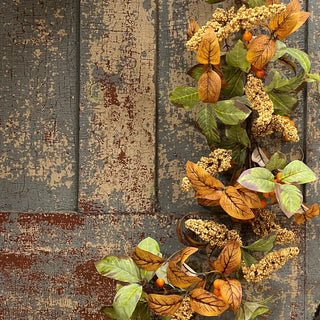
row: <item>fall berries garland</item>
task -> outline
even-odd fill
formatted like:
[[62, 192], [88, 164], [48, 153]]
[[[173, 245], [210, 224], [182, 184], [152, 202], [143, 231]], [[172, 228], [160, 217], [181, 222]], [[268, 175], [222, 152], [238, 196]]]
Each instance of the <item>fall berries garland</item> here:
[[[297, 49], [289, 47], [282, 41], [303, 25], [310, 14], [302, 11], [298, 0], [293, 0], [287, 6], [275, 0], [266, 0], [265, 5], [258, 6], [256, 1], [250, 1], [237, 10], [233, 7], [228, 10], [217, 8], [208, 22], [201, 29], [194, 19], [190, 19], [187, 33], [188, 39], [186, 46], [188, 50], [196, 51], [198, 63], [187, 72], [197, 82], [197, 87], [178, 87], [169, 96], [170, 103], [187, 110], [197, 108], [197, 125], [205, 136], [211, 151], [196, 163], [188, 161], [186, 165], [186, 174], [181, 183], [182, 191], [187, 192], [193, 189], [198, 203], [212, 211], [213, 220], [202, 219], [197, 215], [187, 215], [180, 220], [177, 227], [177, 237], [186, 247], [167, 258], [163, 256], [157, 241], [148, 237], [139, 243], [130, 257], [107, 256], [96, 264], [97, 272], [119, 282], [113, 305], [103, 309], [105, 314], [116, 320], [150, 320], [153, 314], [164, 320], [189, 320], [196, 314], [204, 316], [218, 316], [230, 308], [238, 320], [248, 320], [269, 312], [269, 299], [258, 302], [246, 301], [255, 297], [246, 296], [242, 286], [246, 282], [256, 283], [268, 279], [288, 261], [298, 255], [300, 249], [294, 246], [273, 250], [275, 245], [287, 245], [294, 241], [295, 233], [276, 224], [276, 214], [269, 209], [276, 205], [289, 218], [293, 217], [297, 224], [306, 223], [320, 214], [318, 204], [308, 205], [304, 203], [300, 185], [312, 182], [316, 179], [315, 173], [299, 159], [287, 163], [287, 157], [279, 151], [270, 156], [263, 144], [269, 136], [281, 135], [284, 141], [295, 142], [299, 141], [298, 131], [291, 119], [297, 100], [294, 96], [307, 82], [320, 82], [320, 75], [310, 73], [311, 64], [307, 54]], [[231, 230], [217, 221], [224, 214], [230, 216], [234, 226]], [[273, 66], [280, 63], [289, 68], [284, 74]], [[201, 258], [201, 270], [193, 270], [192, 265]], [[256, 241], [248, 240], [248, 231], [260, 238]], [[262, 27], [269, 32], [261, 34]]]

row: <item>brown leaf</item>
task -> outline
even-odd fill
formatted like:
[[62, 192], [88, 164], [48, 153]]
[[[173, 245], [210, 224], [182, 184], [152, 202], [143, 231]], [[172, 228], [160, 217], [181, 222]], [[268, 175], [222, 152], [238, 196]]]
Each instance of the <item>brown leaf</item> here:
[[176, 263], [179, 263], [179, 261], [182, 265], [187, 259], [187, 258], [199, 250], [198, 248], [194, 247], [185, 247], [187, 248], [182, 249], [178, 255], [177, 255], [172, 259], [170, 260]]
[[242, 198], [249, 208], [254, 209], [256, 209], [261, 208], [261, 204], [260, 199], [257, 193], [253, 191], [242, 187], [243, 188], [236, 188], [238, 192], [241, 196]]
[[292, 0], [287, 6], [285, 11], [277, 15], [270, 20], [269, 25], [270, 30], [274, 31], [277, 35], [278, 39], [282, 40], [289, 36], [290, 34], [294, 32], [302, 26], [308, 18], [310, 14], [306, 12], [301, 11], [301, 8], [298, 0]]
[[276, 50], [276, 42], [268, 36], [266, 35], [260, 35], [255, 38], [255, 39], [251, 41], [247, 55], [247, 60], [254, 66], [259, 69], [262, 69], [264, 65], [268, 63], [274, 55]]
[[202, 39], [199, 46], [197, 54], [197, 59], [199, 63], [204, 64], [211, 64], [216, 65], [220, 63], [220, 49], [219, 42], [213, 29], [214, 28], [208, 28], [208, 29], [202, 38]]
[[294, 216], [296, 223], [299, 224], [305, 223], [305, 222], [310, 220], [319, 215], [319, 208], [318, 204], [315, 204], [311, 206], [311, 207], [305, 204], [303, 204], [303, 207], [307, 207], [309, 209], [302, 213], [296, 213]]
[[206, 72], [203, 73], [199, 79], [198, 86], [198, 90], [199, 98], [202, 102], [207, 103], [214, 103], [218, 101], [221, 89], [221, 79], [218, 74], [214, 71], [212, 69], [208, 68]]
[[150, 271], [154, 271], [156, 270], [163, 264], [164, 260], [160, 257], [142, 249], [137, 246], [136, 245], [135, 251], [132, 258], [138, 267], [143, 270]]
[[255, 217], [253, 212], [252, 211], [246, 203], [241, 195], [237, 190], [237, 189], [231, 186], [228, 186], [220, 199], [220, 205], [224, 210], [227, 213], [231, 216], [237, 219], [243, 220], [247, 220], [252, 219]]
[[202, 168], [195, 164], [189, 161], [188, 161], [186, 166], [186, 170], [188, 178], [192, 186], [196, 192], [198, 196], [202, 196], [214, 193], [219, 189], [223, 189], [225, 187], [224, 186], [220, 181], [213, 177]]
[[153, 294], [149, 294], [148, 297], [148, 301], [149, 307], [151, 311], [158, 315], [170, 317], [174, 315], [181, 305], [183, 300], [181, 296], [177, 295], [165, 295]]
[[223, 274], [229, 274], [236, 270], [239, 266], [241, 261], [241, 251], [239, 243], [232, 241], [227, 244], [222, 251], [215, 262], [213, 264], [214, 269], [219, 272]]
[[218, 206], [219, 204], [219, 200], [209, 200], [200, 196], [195, 195], [197, 196], [196, 197], [198, 201], [199, 204], [203, 206]]
[[193, 19], [191, 19], [193, 18], [189, 19], [189, 21], [187, 33], [187, 40], [190, 40], [195, 33], [199, 30], [199, 26], [197, 22]]
[[172, 261], [169, 261], [169, 264], [167, 270], [167, 277], [171, 284], [179, 288], [186, 288], [192, 285], [201, 281], [202, 281], [202, 279], [198, 277], [194, 276], [190, 276], [188, 275], [176, 265], [176, 263]]
[[198, 288], [205, 289], [206, 283], [205, 279], [204, 281], [203, 279], [202, 281], [198, 283], [195, 287], [195, 289]]
[[242, 298], [242, 289], [241, 284], [238, 280], [234, 279], [226, 279], [224, 280], [223, 280], [219, 283], [220, 287], [221, 296], [224, 301], [228, 304], [235, 313], [237, 312], [240, 306]]
[[214, 294], [207, 291], [201, 288], [196, 288], [189, 293], [191, 308], [197, 313], [204, 316], [215, 316], [219, 315], [229, 308], [229, 306], [225, 302], [214, 295]]

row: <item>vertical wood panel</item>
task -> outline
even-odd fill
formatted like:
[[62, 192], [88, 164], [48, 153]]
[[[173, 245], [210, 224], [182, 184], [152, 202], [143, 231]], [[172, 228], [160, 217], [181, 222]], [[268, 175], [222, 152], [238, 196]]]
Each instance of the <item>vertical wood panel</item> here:
[[77, 206], [77, 168], [76, 159], [77, 127], [77, 67], [75, 58], [76, 48], [75, 26], [76, 8], [73, 1], [50, 1], [13, 1], [7, 0], [1, 2], [0, 11], [1, 28], [0, 33], [1, 40], [0, 53], [1, 58], [0, 103], [0, 210], [23, 211], [40, 211], [75, 210]]
[[[305, 320], [313, 320], [316, 309], [319, 311], [315, 319], [319, 319], [320, 313], [320, 274], [319, 270], [320, 262], [320, 253], [319, 249], [320, 237], [320, 218], [318, 217], [307, 223], [306, 236], [306, 249], [305, 278], [306, 282], [305, 289]], [[319, 110], [320, 104], [320, 100], [319, 93], [317, 89], [317, 85], [308, 85], [308, 92], [306, 114], [306, 159], [307, 163], [319, 176], [320, 172], [320, 114]], [[309, 1], [309, 7], [308, 9], [311, 13], [308, 26], [308, 50], [312, 63], [312, 72], [320, 74], [320, 43], [319, 30], [320, 26], [319, 1]], [[319, 191], [319, 180], [309, 185], [306, 187], [307, 204], [320, 203]]]
[[80, 122], [80, 195], [79, 204], [81, 212], [94, 212], [143, 211], [152, 212], [154, 208], [154, 181], [155, 171], [154, 167], [155, 155], [154, 147], [155, 143], [154, 131], [155, 105], [155, 14], [155, 2], [150, 0], [118, 1], [90, 1], [82, 0], [81, 5], [81, 99]]

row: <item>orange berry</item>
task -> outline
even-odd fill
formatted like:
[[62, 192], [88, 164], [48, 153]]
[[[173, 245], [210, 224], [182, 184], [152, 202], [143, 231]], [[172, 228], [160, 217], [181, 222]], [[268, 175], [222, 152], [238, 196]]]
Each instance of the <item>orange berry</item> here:
[[267, 205], [267, 201], [263, 199], [261, 200], [260, 201], [261, 208], [265, 208]]
[[270, 193], [264, 193], [262, 194], [264, 198], [268, 198], [270, 195]]
[[281, 172], [278, 172], [276, 176], [277, 181], [281, 181], [280, 176], [281, 176]]
[[291, 119], [287, 116], [283, 116], [283, 119], [289, 120]]
[[156, 285], [161, 288], [165, 285], [165, 280], [162, 278], [158, 278], [156, 281]]
[[217, 297], [221, 296], [221, 294], [220, 289], [214, 288], [213, 292], [215, 296], [216, 295]]
[[290, 125], [292, 126], [296, 126], [295, 125], [294, 121], [290, 121]]
[[220, 285], [222, 280], [220, 279], [216, 279], [213, 284], [214, 288], [215, 288], [220, 290]]
[[274, 189], [271, 193], [270, 191], [270, 196], [274, 196], [275, 195], [275, 191]]
[[257, 70], [256, 72], [256, 76], [259, 78], [263, 78], [265, 75], [265, 71], [261, 69], [262, 70]]
[[285, 141], [291, 141], [289, 137], [288, 136], [284, 136]]
[[244, 33], [242, 38], [244, 39], [242, 40], [249, 41], [252, 39], [252, 33], [250, 32], [246, 32]]

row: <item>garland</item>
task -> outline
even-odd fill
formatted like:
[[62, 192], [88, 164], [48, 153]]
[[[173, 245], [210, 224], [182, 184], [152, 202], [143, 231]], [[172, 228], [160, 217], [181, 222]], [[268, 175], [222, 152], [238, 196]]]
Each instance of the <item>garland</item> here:
[[[242, 288], [244, 283], [265, 281], [288, 261], [299, 254], [298, 247], [285, 247], [278, 250], [273, 250], [275, 244], [288, 246], [294, 239], [294, 233], [282, 227], [275, 222], [276, 215], [270, 210], [271, 206], [277, 204], [285, 215], [300, 224], [312, 219], [319, 214], [318, 204], [308, 205], [304, 203], [300, 185], [316, 181], [316, 174], [300, 160], [288, 162], [285, 154], [278, 152], [271, 155], [263, 147], [264, 140], [271, 135], [281, 135], [285, 141], [298, 142], [299, 138], [295, 124], [290, 118], [298, 101], [294, 96], [307, 82], [320, 82], [320, 75], [310, 73], [311, 64], [307, 54], [297, 49], [289, 47], [282, 41], [302, 26], [310, 14], [301, 10], [298, 0], [293, 0], [287, 6], [274, 0], [250, 0], [236, 11], [234, 7], [227, 11], [218, 7], [211, 18], [201, 29], [193, 19], [189, 20], [187, 49], [197, 52], [197, 63], [187, 73], [198, 83], [197, 87], [179, 87], [172, 92], [169, 99], [171, 103], [187, 110], [198, 106], [197, 124], [206, 138], [211, 150], [209, 157], [201, 157], [197, 164], [189, 161], [186, 166], [186, 176], [182, 181], [182, 190], [186, 192], [193, 188], [198, 204], [211, 208], [213, 218], [222, 212], [227, 213], [235, 223], [246, 223], [260, 239], [250, 244], [239, 234], [238, 230], [233, 230], [213, 219], [205, 220], [193, 215], [187, 215], [180, 220], [177, 227], [178, 238], [186, 247], [166, 258], [161, 254], [158, 243], [153, 238], [146, 238], [137, 245], [131, 257], [108, 256], [96, 264], [97, 271], [102, 275], [118, 281], [117, 290], [112, 307], [103, 308], [104, 313], [113, 319], [124, 320], [148, 320], [157, 315], [163, 319], [186, 320], [199, 316], [217, 316], [231, 308], [237, 320], [250, 320], [270, 311], [268, 305], [273, 298], [258, 302], [247, 301]], [[201, 262], [201, 271], [196, 271], [191, 268], [193, 261]], [[278, 71], [279, 63], [289, 69], [284, 73]]]

